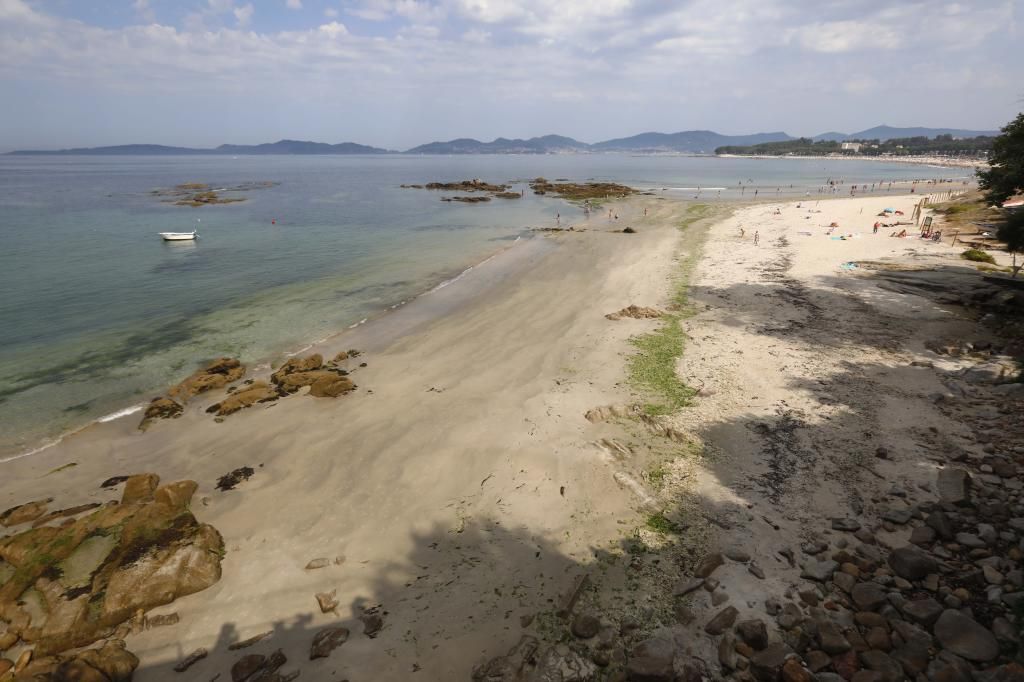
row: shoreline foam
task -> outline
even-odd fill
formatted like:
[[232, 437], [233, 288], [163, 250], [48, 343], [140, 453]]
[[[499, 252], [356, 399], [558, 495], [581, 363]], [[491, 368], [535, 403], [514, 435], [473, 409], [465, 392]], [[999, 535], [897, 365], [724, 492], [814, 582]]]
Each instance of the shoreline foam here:
[[[372, 314], [353, 323], [336, 329], [325, 335], [294, 350], [288, 350], [252, 361], [252, 369], [246, 374], [249, 379], [262, 373], [268, 373], [272, 366], [273, 359], [278, 357], [291, 358], [338, 340], [342, 336], [365, 325], [375, 322], [424, 297], [445, 288], [463, 279], [469, 273], [489, 263], [523, 242], [523, 235], [520, 234], [510, 243], [491, 253], [481, 260], [466, 267], [453, 277], [446, 278], [436, 284], [426, 286], [418, 293], [393, 305], [386, 305]], [[128, 417], [145, 409], [146, 403], [135, 403], [71, 427], [58, 434], [28, 446], [26, 450], [5, 454], [0, 451], [0, 464], [37, 454], [63, 442], [69, 438], [96, 425], [109, 423]], [[154, 395], [163, 394], [169, 386], [154, 387], [150, 392]]]

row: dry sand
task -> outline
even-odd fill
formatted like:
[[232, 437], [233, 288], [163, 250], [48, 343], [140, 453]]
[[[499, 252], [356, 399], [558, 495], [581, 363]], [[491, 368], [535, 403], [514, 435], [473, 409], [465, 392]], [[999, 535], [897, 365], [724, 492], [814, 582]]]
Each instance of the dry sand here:
[[[825, 201], [747, 206], [710, 228], [689, 297], [696, 314], [683, 322], [690, 341], [677, 370], [687, 383], [702, 390], [692, 406], [659, 421], [617, 417], [591, 423], [582, 415], [598, 406], [626, 406], [644, 401], [625, 381], [630, 335], [656, 329], [659, 321], [604, 318], [628, 304], [667, 308], [675, 277], [702, 230], [678, 231], [685, 205], [642, 198], [617, 205], [618, 223], [596, 217], [585, 232], [546, 236], [557, 247], [528, 254], [516, 278], [487, 280], [487, 268], [470, 273], [460, 290], [474, 294], [437, 321], [386, 322], [402, 335], [359, 358], [369, 365], [354, 372], [359, 391], [333, 401], [298, 396], [241, 412], [216, 425], [201, 409], [216, 398], [196, 401], [181, 418], [138, 433], [130, 419], [96, 426], [36, 455], [1, 465], [0, 508], [51, 494], [64, 506], [116, 497], [97, 486], [110, 475], [144, 472], [199, 481], [195, 515], [220, 530], [227, 544], [223, 578], [216, 586], [159, 610], [180, 613], [180, 623], [131, 636], [127, 645], [143, 659], [136, 680], [182, 679], [170, 667], [198, 646], [212, 653], [189, 671], [189, 679], [210, 679], [238, 658], [226, 645], [268, 630], [275, 634], [241, 653], [283, 650], [304, 679], [466, 680], [473, 665], [504, 651], [524, 632], [520, 617], [534, 618], [526, 631], [556, 637], [565, 627], [551, 614], [576, 577], [588, 572], [595, 583], [582, 602], [610, 620], [636, 619], [644, 631], [661, 623], [689, 633], [692, 651], [713, 661], [712, 640], [699, 632], [711, 599], [702, 591], [690, 603], [698, 618], [690, 625], [676, 623], [668, 588], [712, 546], [743, 545], [768, 575], [759, 581], [740, 563], [730, 563], [715, 574], [740, 612], [762, 614], [764, 598], [784, 591], [798, 575], [776, 552], [822, 530], [827, 517], [871, 513], [874, 494], [901, 485], [912, 498], [932, 479], [934, 466], [920, 452], [963, 434], [936, 410], [930, 395], [943, 389], [938, 369], [909, 366], [927, 355], [923, 341], [941, 333], [971, 334], [974, 324], [919, 296], [880, 287], [867, 269], [844, 270], [844, 261], [889, 259], [905, 263], [951, 262], [958, 250], [944, 244], [870, 234], [875, 212], [890, 204], [909, 214], [917, 196]], [[306, 661], [314, 631], [333, 622], [349, 626], [353, 637], [328, 659]], [[676, 542], [643, 524], [652, 511], [662, 511], [684, 529]], [[257, 473], [232, 492], [214, 490], [216, 477], [247, 464]], [[384, 629], [373, 639], [363, 636], [359, 616], [375, 607], [384, 615]], [[321, 614], [313, 594], [337, 589], [337, 613]], [[323, 347], [325, 355], [370, 338], [358, 330]], [[855, 238], [836, 242], [823, 233], [833, 220]], [[328, 567], [306, 571], [307, 561], [331, 559]], [[632, 236], [611, 232], [628, 224], [640, 230]], [[893, 453], [884, 461], [873, 456], [878, 445]], [[78, 466], [47, 474], [72, 461]]]
[[[572, 581], [577, 565], [593, 561], [591, 547], [617, 540], [635, 520], [633, 492], [617, 483], [603, 451], [590, 443], [598, 429], [582, 417], [593, 406], [628, 400], [623, 367], [630, 334], [656, 326], [657, 320], [608, 321], [603, 315], [635, 302], [661, 301], [676, 253], [680, 204], [653, 200], [646, 218], [639, 202], [618, 205], [619, 221], [595, 217], [585, 231], [544, 236], [559, 246], [536, 253], [510, 281], [486, 282], [487, 268], [476, 269], [459, 284], [464, 293], [480, 285], [482, 292], [437, 321], [405, 329], [398, 313], [386, 322], [404, 335], [381, 352], [367, 352], [358, 359], [369, 364], [352, 374], [361, 389], [334, 401], [300, 396], [246, 410], [217, 425], [202, 409], [218, 397], [194, 401], [181, 419], [158, 423], [145, 433], [135, 431], [138, 416], [90, 428], [41, 453], [4, 464], [0, 508], [51, 495], [63, 506], [116, 498], [117, 491], [101, 491], [98, 484], [111, 475], [156, 472], [165, 481], [189, 478], [200, 483], [193, 511], [222, 532], [228, 548], [219, 584], [160, 611], [180, 613], [180, 624], [130, 637], [129, 648], [142, 658], [137, 680], [177, 679], [170, 667], [200, 645], [212, 654], [189, 671], [196, 680], [224, 672], [239, 655], [224, 645], [271, 629], [276, 635], [244, 653], [283, 649], [290, 660], [302, 662], [304, 679], [404, 680], [415, 669], [426, 679], [465, 679], [474, 663], [499, 648], [519, 629], [519, 616], [545, 609]], [[318, 627], [341, 621], [356, 633], [331, 659], [307, 662], [309, 641]], [[252, 478], [227, 494], [213, 489], [218, 476], [246, 464], [257, 469]], [[357, 617], [376, 604], [386, 613], [384, 630], [374, 639], [364, 638]], [[337, 589], [338, 613], [321, 614], [313, 594]], [[328, 357], [338, 349], [365, 345], [352, 333], [321, 349]], [[303, 569], [310, 560], [323, 557], [341, 562], [318, 570]], [[639, 234], [613, 233], [630, 223]], [[71, 461], [78, 466], [46, 475]]]

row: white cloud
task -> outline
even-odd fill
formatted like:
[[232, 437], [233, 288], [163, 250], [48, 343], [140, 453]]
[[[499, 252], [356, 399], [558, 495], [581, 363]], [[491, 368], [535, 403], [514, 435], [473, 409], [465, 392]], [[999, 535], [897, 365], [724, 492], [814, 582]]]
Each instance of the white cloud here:
[[299, 10], [303, 8], [302, 0], [286, 0], [286, 8], [294, 10]]
[[254, 13], [254, 9], [253, 4], [249, 3], [243, 6], [233, 8], [232, 11], [239, 26], [247, 26], [251, 20]]
[[[83, 86], [96, 93], [131, 93], [140, 103], [167, 94], [218, 101], [230, 108], [232, 97], [272, 95], [271, 100], [309, 101], [346, 111], [354, 107], [417, 111], [412, 125], [421, 125], [421, 109], [437, 108], [439, 120], [455, 120], [469, 110], [499, 134], [515, 134], [523, 118], [559, 121], [552, 132], [584, 135], [575, 126], [616, 126], [615, 134], [656, 127], [654, 120], [671, 120], [670, 128], [720, 127], [706, 116], [750, 120], [739, 128], [759, 129], [770, 112], [820, 116], [858, 109], [849, 103], [875, 92], [915, 92], [914, 105], [925, 111], [926, 94], [962, 88], [981, 110], [1016, 105], [1004, 89], [1024, 67], [1024, 52], [998, 49], [1009, 42], [1013, 6], [1004, 0], [981, 0], [969, 7], [939, 0], [898, 6], [881, 0], [833, 1], [818, 6], [807, 0], [688, 0], [678, 3], [619, 0], [518, 0], [364, 0], [325, 7], [321, 26], [312, 12], [306, 30], [251, 31], [255, 1], [206, 0], [179, 26], [154, 24], [107, 28], [49, 14], [24, 0], [0, 0], [0, 95], [7, 104], [5, 83], [26, 78], [59, 90]], [[339, 9], [349, 15], [382, 22], [363, 35], [360, 21], [338, 22]], [[135, 10], [153, 9], [143, 0], [135, 0]], [[789, 127], [779, 114], [773, 127]]]
[[330, 23], [319, 26], [318, 31], [323, 34], [328, 36], [332, 39], [348, 35], [348, 31], [345, 25], [335, 21], [330, 22]]
[[874, 21], [862, 21], [849, 20], [841, 21], [816, 23], [794, 29], [791, 34], [800, 46], [815, 52], [834, 53], [857, 51], [892, 50], [900, 49], [903, 41], [898, 30], [890, 25], [879, 24]]
[[492, 36], [491, 32], [476, 28], [474, 28], [467, 31], [462, 34], [462, 39], [467, 42], [481, 44], [488, 42]]

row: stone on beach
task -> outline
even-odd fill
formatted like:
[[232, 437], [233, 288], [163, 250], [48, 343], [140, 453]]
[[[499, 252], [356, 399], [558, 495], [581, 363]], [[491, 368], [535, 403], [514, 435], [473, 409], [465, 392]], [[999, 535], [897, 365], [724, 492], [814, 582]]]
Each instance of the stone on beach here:
[[637, 306], [632, 304], [614, 313], [610, 313], [604, 316], [610, 320], [620, 320], [624, 318], [643, 319], [656, 319], [661, 317], [665, 313], [654, 308]]
[[985, 662], [993, 660], [998, 656], [1000, 649], [998, 642], [992, 632], [961, 612], [953, 609], [946, 609], [939, 617], [934, 626], [935, 636], [946, 650], [973, 661]]

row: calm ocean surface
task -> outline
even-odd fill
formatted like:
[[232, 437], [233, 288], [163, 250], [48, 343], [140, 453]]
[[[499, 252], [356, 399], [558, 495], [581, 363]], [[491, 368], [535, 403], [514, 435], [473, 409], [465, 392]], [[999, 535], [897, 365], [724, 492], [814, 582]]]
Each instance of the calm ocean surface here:
[[[232, 354], [250, 362], [266, 361], [326, 336], [428, 290], [527, 234], [530, 227], [553, 226], [558, 212], [564, 222], [584, 220], [580, 210], [558, 199], [532, 196], [522, 179], [534, 177], [611, 180], [690, 200], [702, 186], [701, 200], [727, 200], [741, 197], [737, 183], [753, 181], [744, 198], [757, 188], [761, 197], [795, 198], [816, 190], [829, 178], [843, 178], [848, 184], [902, 179], [967, 177], [969, 170], [852, 161], [727, 159], [663, 156], [591, 155], [540, 156], [385, 156], [99, 157], [0, 157], [0, 459], [35, 448], [71, 429], [152, 398], [208, 358]], [[526, 198], [470, 205], [438, 201], [444, 193], [399, 188], [400, 184], [469, 179], [518, 183], [514, 189], [527, 189]], [[151, 191], [187, 182], [205, 182], [216, 188], [263, 180], [277, 185], [247, 192], [243, 203], [193, 208], [166, 204]], [[198, 217], [198, 243], [163, 244], [156, 232], [193, 230]]]

